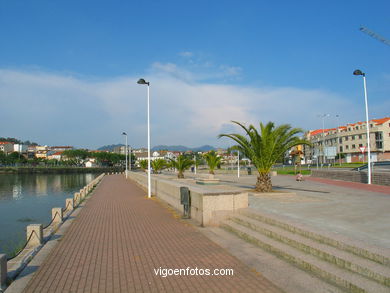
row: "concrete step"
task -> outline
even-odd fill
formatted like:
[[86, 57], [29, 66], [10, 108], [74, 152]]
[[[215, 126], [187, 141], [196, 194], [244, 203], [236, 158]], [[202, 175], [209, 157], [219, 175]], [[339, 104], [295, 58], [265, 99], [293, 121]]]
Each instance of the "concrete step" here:
[[356, 255], [384, 265], [390, 268], [390, 258], [387, 254], [383, 254], [381, 250], [371, 246], [369, 248], [365, 245], [358, 246], [353, 243], [344, 239], [341, 239], [335, 235], [326, 235], [330, 233], [322, 233], [320, 234], [304, 225], [298, 223], [290, 224], [291, 221], [286, 219], [285, 221], [280, 220], [280, 218], [273, 215], [263, 213], [249, 209], [244, 209], [240, 213], [248, 217], [283, 229], [316, 241], [320, 243], [326, 244], [345, 251], [352, 253]]
[[251, 268], [253, 268], [257, 273], [262, 275], [284, 291], [290, 293], [345, 293], [346, 291], [319, 278], [313, 275], [308, 273], [268, 252], [261, 249], [257, 246], [250, 243], [225, 230], [218, 227], [206, 227], [198, 229], [210, 239], [228, 251]]
[[343, 269], [346, 269], [359, 274], [386, 286], [389, 286], [389, 292], [390, 290], [390, 268], [386, 266], [351, 253], [326, 244], [320, 243], [316, 241], [283, 229], [257, 220], [243, 215], [238, 215], [231, 218], [232, 221], [245, 226], [275, 240], [279, 241], [326, 261], [336, 265]]
[[267, 251], [268, 251], [306, 271], [315, 275], [335, 285], [340, 287], [349, 292], [358, 293], [389, 293], [389, 288], [376, 282], [355, 273], [342, 269], [335, 265], [303, 252], [295, 248], [268, 237], [258, 232], [229, 220], [221, 224], [221, 227], [235, 234], [245, 240]]

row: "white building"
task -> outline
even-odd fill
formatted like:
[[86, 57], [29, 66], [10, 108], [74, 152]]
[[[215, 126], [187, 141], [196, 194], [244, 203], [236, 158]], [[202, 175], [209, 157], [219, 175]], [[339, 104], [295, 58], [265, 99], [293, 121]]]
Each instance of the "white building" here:
[[27, 145], [19, 144], [14, 144], [13, 146], [14, 150], [12, 151], [16, 152], [21, 153], [26, 153], [28, 149], [28, 146]]

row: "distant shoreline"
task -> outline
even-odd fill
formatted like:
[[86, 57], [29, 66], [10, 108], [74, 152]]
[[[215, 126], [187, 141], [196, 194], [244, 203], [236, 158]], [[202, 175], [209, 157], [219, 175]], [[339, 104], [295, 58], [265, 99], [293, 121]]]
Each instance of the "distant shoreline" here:
[[0, 167], [0, 174], [55, 174], [78, 173], [93, 173], [114, 172], [122, 172], [124, 168], [118, 167], [94, 167], [90, 168], [84, 167], [43, 167], [37, 166], [39, 167]]

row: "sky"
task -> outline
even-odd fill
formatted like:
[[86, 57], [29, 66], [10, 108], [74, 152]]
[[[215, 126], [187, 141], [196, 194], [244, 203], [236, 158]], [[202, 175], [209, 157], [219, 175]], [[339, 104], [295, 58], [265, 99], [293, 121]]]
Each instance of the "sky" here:
[[325, 128], [365, 120], [363, 77], [351, 75], [356, 68], [366, 72], [370, 119], [390, 116], [390, 46], [360, 31], [363, 26], [390, 40], [390, 4], [389, 0], [301, 1], [203, 1], [148, 1], [50, 0], [44, 1], [0, 0], [0, 137], [13, 137], [49, 145], [67, 145], [92, 149], [109, 144], [124, 143], [123, 131], [128, 133], [129, 144], [135, 147], [145, 147], [147, 143], [147, 87], [137, 84], [138, 78], [145, 78], [150, 84], [151, 145], [183, 145], [195, 147], [207, 144], [222, 148], [233, 144], [227, 138], [217, 139], [219, 133], [237, 133], [242, 131], [231, 124], [232, 120], [255, 125], [272, 121], [277, 125], [287, 123], [305, 130], [322, 129], [321, 114], [331, 114], [324, 120]]

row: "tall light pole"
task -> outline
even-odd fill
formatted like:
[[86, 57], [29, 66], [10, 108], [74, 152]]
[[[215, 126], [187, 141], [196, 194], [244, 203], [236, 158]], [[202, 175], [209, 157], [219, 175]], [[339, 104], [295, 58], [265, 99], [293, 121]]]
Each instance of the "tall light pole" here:
[[339, 128], [339, 121], [340, 115], [337, 114], [335, 115], [337, 119], [337, 129], [336, 127], [337, 133], [337, 137], [336, 135], [337, 143], [337, 149], [338, 147], [337, 151], [339, 159], [339, 166], [341, 166], [341, 156], [340, 145]]
[[240, 162], [239, 150], [237, 150], [238, 159], [237, 162], [237, 177], [240, 178], [240, 164], [239, 160]]
[[147, 85], [147, 124], [148, 144], [148, 198], [152, 197], [151, 196], [151, 169], [150, 150], [150, 82], [146, 82], [143, 78], [139, 79], [137, 83], [143, 85]]
[[125, 175], [127, 179], [128, 177], [128, 152], [127, 150], [128, 146], [127, 148], [128, 144], [128, 137], [126, 132], [124, 132], [121, 134], [125, 136], [125, 150], [126, 158], [126, 162]]
[[365, 73], [364, 73], [360, 70], [358, 69], [354, 71], [353, 74], [354, 75], [358, 76], [359, 75], [363, 76], [364, 92], [365, 100], [365, 104], [366, 124], [366, 131], [367, 141], [368, 161], [368, 184], [371, 184], [371, 159], [370, 140], [369, 127], [370, 127], [369, 123], [368, 114], [368, 107], [367, 90]]
[[197, 174], [196, 160], [196, 155], [194, 155], [194, 174]]
[[318, 115], [318, 117], [322, 118], [322, 141], [323, 139], [322, 144], [322, 164], [326, 163], [325, 162], [325, 151], [324, 153], [325, 141], [324, 126], [324, 124], [325, 126], [324, 121], [326, 117], [330, 117], [330, 114], [320, 114], [322, 115]]

